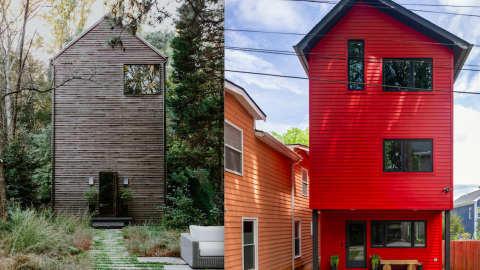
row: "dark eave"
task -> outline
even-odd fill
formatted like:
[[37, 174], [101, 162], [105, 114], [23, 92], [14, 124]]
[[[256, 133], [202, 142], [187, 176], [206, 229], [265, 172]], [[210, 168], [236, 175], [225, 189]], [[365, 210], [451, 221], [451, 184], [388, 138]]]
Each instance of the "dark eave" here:
[[[390, 0], [365, 0], [363, 1], [401, 22], [425, 35], [438, 42], [443, 44], [453, 51], [455, 68], [454, 71], [454, 80], [456, 80], [473, 46], [473, 45], [455, 35], [436, 25], [398, 4]], [[341, 0], [296, 46], [293, 47], [307, 75], [309, 74], [308, 69], [308, 54], [315, 46], [343, 17], [359, 0]]]

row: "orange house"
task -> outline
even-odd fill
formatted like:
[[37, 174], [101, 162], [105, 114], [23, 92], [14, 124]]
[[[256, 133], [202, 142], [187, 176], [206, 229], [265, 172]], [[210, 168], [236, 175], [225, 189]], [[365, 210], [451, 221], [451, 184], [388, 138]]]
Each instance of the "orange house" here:
[[308, 147], [301, 145], [285, 145], [266, 132], [255, 130], [255, 120], [266, 120], [266, 116], [244, 89], [226, 79], [225, 86], [225, 208], [225, 269], [303, 269], [312, 265], [312, 218], [309, 202], [308, 174], [310, 161]]

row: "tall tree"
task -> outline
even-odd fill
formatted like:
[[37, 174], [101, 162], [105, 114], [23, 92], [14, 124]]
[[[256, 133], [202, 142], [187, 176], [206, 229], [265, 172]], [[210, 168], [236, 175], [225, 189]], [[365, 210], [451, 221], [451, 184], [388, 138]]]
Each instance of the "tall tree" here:
[[285, 133], [281, 135], [273, 131], [271, 132], [273, 136], [283, 143], [284, 144], [301, 144], [307, 146], [309, 146], [309, 129], [308, 127], [304, 130], [294, 127], [292, 127]]
[[42, 18], [53, 28], [52, 33], [52, 41], [50, 42], [49, 53], [55, 53], [62, 49], [64, 46], [83, 31], [87, 20], [92, 11], [91, 7], [95, 0], [46, 0], [49, 8], [48, 10], [42, 14]]

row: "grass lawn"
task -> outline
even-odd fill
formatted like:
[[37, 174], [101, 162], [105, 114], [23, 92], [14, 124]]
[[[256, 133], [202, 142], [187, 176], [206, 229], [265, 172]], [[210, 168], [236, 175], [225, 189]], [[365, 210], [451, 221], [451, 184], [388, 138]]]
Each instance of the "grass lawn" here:
[[126, 247], [131, 254], [135, 254], [146, 257], [180, 257], [180, 235], [184, 231], [168, 230], [161, 226], [144, 226], [130, 225], [123, 228], [122, 232], [123, 236], [126, 240]]
[[360, 252], [359, 250], [350, 250], [349, 253], [349, 260], [354, 260], [356, 257]]

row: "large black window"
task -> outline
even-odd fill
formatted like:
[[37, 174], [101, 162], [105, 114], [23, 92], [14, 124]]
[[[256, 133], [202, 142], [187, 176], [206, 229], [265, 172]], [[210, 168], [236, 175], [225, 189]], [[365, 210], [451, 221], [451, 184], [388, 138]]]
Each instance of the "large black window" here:
[[124, 94], [142, 95], [149, 94], [161, 94], [160, 65], [141, 65], [136, 64], [132, 65], [124, 65]]
[[[432, 81], [432, 59], [383, 59], [383, 77], [384, 91], [431, 91], [433, 82]], [[418, 89], [398, 88], [401, 87], [407, 87], [416, 88]]]
[[386, 172], [433, 172], [433, 140], [429, 139], [383, 139], [383, 151], [384, 161], [383, 170]]
[[411, 248], [426, 248], [426, 221], [371, 221], [371, 248], [396, 248], [400, 247]]
[[348, 89], [351, 90], [364, 90], [364, 85], [358, 83], [364, 83], [364, 40], [348, 40], [348, 82], [349, 80]]

